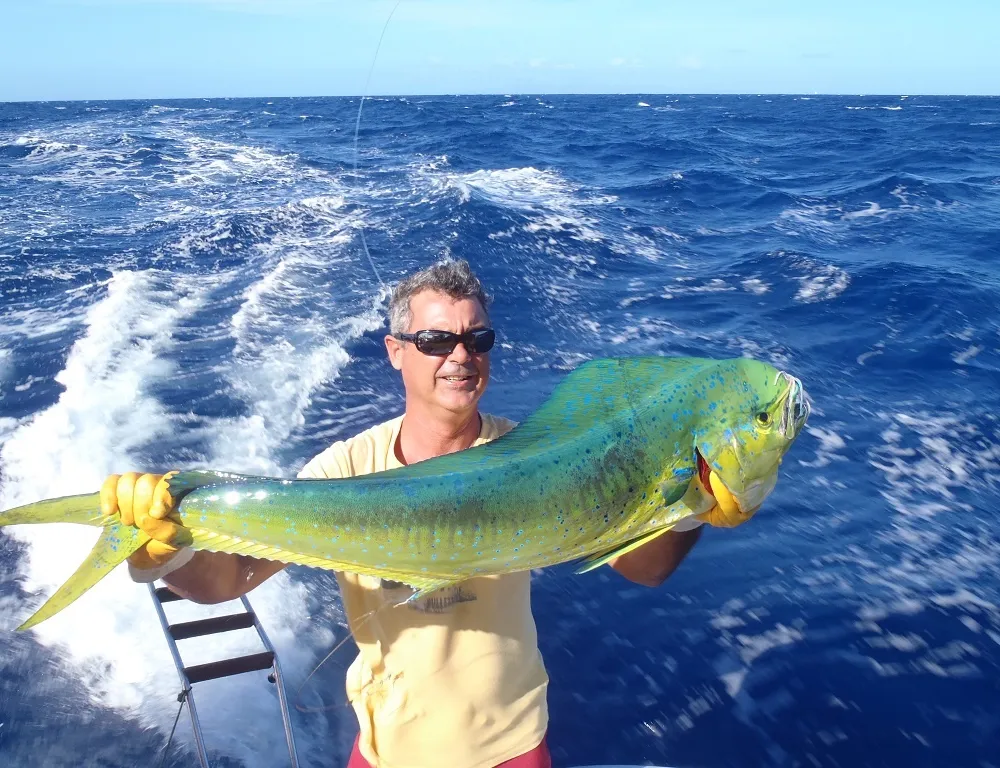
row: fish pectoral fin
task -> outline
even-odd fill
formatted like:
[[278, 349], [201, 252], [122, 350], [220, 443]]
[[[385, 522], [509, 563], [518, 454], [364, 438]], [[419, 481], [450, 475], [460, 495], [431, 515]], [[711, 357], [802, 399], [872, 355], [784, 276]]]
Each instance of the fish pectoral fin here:
[[411, 577], [406, 580], [407, 585], [414, 589], [414, 592], [404, 600], [396, 604], [397, 607], [403, 605], [415, 602], [441, 589], [449, 587], [459, 583], [453, 579], [417, 581]]
[[134, 527], [120, 524], [115, 518], [105, 518], [104, 527], [100, 537], [87, 557], [73, 574], [36, 612], [17, 628], [19, 631], [26, 630], [51, 617], [71, 604], [100, 581], [116, 567], [150, 540], [149, 536]]
[[575, 573], [582, 574], [597, 568], [607, 563], [611, 560], [635, 549], [658, 537], [671, 529], [672, 525], [649, 532], [606, 551], [596, 553], [582, 560]]

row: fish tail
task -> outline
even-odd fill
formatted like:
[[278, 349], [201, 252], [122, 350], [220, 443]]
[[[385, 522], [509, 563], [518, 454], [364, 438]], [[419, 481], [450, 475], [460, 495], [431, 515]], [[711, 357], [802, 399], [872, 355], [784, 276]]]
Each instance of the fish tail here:
[[0, 527], [12, 525], [48, 523], [79, 523], [99, 526], [103, 524], [99, 492], [44, 500], [25, 505], [0, 512]]
[[[133, 526], [122, 525], [116, 516], [103, 518], [104, 527], [100, 537], [87, 557], [72, 576], [27, 620], [17, 630], [26, 630], [53, 616], [68, 606], [99, 582], [117, 566], [150, 540], [149, 536]], [[28, 522], [41, 522], [36, 519]]]

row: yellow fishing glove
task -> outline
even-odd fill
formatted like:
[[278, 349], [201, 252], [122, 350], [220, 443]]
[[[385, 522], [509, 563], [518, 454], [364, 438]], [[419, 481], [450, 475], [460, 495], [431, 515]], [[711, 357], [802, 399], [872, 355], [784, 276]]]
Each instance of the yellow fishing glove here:
[[130, 565], [139, 570], [159, 569], [175, 557], [180, 550], [170, 543], [176, 540], [182, 526], [171, 517], [174, 510], [174, 502], [168, 490], [167, 481], [177, 472], [170, 472], [165, 475], [131, 472], [121, 475], [109, 475], [103, 483], [100, 493], [102, 513], [106, 515], [120, 514], [122, 523], [140, 529], [152, 539], [127, 559]]
[[713, 470], [708, 478], [711, 485], [711, 491], [715, 498], [716, 504], [712, 509], [698, 516], [700, 520], [714, 527], [735, 527], [750, 520], [758, 509], [754, 509], [747, 512], [741, 510], [736, 500], [721, 481]]

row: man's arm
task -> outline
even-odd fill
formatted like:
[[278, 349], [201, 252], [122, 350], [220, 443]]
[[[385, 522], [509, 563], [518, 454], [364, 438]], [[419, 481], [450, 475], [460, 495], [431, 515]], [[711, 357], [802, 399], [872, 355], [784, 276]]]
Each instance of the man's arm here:
[[135, 582], [148, 583], [161, 579], [177, 594], [198, 603], [216, 603], [236, 599], [285, 567], [284, 563], [261, 560], [236, 554], [195, 551], [173, 544], [178, 540], [181, 522], [174, 514], [175, 502], [169, 491], [169, 480], [175, 473], [162, 474], [130, 472], [123, 475], [112, 474], [105, 479], [100, 492], [102, 514], [110, 516], [119, 515], [122, 525], [136, 527], [151, 539], [128, 558], [130, 575]]
[[693, 547], [700, 537], [702, 528], [699, 527], [688, 531], [669, 531], [638, 548], [609, 561], [609, 565], [629, 580], [645, 586], [654, 587], [661, 585], [677, 568]]
[[285, 563], [220, 552], [197, 551], [186, 565], [165, 575], [163, 580], [173, 592], [196, 603], [218, 603], [236, 599], [252, 590], [285, 567]]

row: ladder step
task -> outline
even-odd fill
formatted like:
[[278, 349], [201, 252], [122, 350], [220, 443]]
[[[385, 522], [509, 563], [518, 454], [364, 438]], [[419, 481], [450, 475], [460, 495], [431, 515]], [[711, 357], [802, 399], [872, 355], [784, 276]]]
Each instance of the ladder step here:
[[168, 631], [175, 640], [181, 640], [223, 632], [249, 628], [254, 625], [254, 613], [239, 613], [177, 623], [167, 627]]
[[184, 598], [178, 595], [166, 587], [159, 587], [154, 590], [155, 597], [162, 603], [165, 603], [183, 600]]
[[274, 652], [268, 651], [184, 668], [184, 672], [191, 684], [252, 671], [264, 670], [272, 668], [274, 660]]

